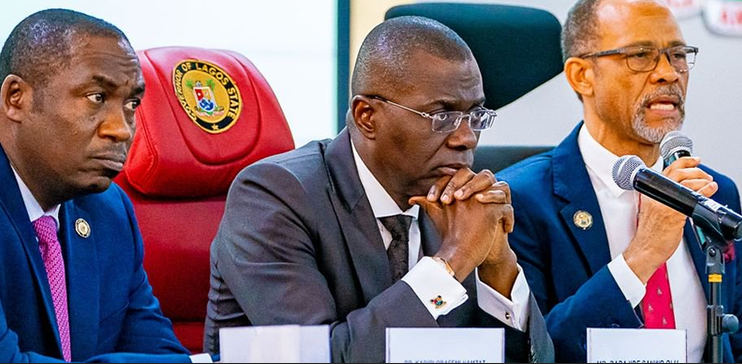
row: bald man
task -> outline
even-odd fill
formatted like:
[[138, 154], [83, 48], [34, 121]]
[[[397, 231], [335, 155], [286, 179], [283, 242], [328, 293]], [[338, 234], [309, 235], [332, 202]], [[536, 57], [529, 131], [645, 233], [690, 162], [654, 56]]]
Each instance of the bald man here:
[[489, 170], [475, 175], [470, 169], [480, 132], [490, 127], [496, 113], [483, 107], [484, 101], [481, 74], [469, 48], [459, 36], [438, 22], [418, 17], [403, 17], [383, 22], [368, 35], [361, 48], [352, 83], [352, 97], [346, 128], [334, 139], [310, 143], [297, 150], [265, 160], [243, 170], [230, 189], [224, 218], [211, 249], [212, 273], [205, 341], [206, 351], [218, 352], [218, 328], [231, 326], [292, 324], [309, 325], [331, 325], [332, 358], [336, 362], [382, 362], [385, 357], [385, 329], [389, 327], [505, 327], [508, 359], [519, 361], [552, 361], [553, 351], [540, 314], [507, 240], [514, 223], [507, 184], [497, 182]]
[[[684, 121], [686, 93], [690, 74], [698, 49], [687, 44], [674, 17], [662, 1], [640, 0], [579, 0], [570, 12], [562, 34], [566, 78], [584, 105], [583, 120], [564, 141], [551, 152], [535, 157], [502, 172], [500, 177], [510, 183], [517, 224], [511, 241], [546, 319], [555, 346], [557, 361], [582, 362], [586, 360], [586, 328], [650, 328], [687, 330], [687, 360], [694, 363], [703, 360], [707, 337], [706, 327], [707, 283], [705, 268], [705, 254], [685, 216], [634, 191], [623, 191], [612, 180], [612, 167], [621, 156], [636, 155], [647, 165], [660, 171], [664, 168], [659, 146], [665, 134], [680, 128]], [[681, 158], [663, 171], [666, 176], [735, 210], [740, 211], [740, 197], [736, 186], [730, 179], [700, 164], [699, 158]], [[742, 314], [742, 285], [739, 268], [740, 258], [733, 259], [732, 248], [727, 255], [723, 303], [727, 313]], [[742, 358], [742, 334], [724, 337], [724, 358], [726, 362], [739, 362]]]

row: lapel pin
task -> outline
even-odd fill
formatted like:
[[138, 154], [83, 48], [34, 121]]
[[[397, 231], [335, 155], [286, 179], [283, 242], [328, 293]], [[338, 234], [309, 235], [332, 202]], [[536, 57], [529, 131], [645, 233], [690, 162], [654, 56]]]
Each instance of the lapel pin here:
[[587, 230], [591, 228], [593, 224], [593, 218], [591, 214], [582, 210], [578, 210], [573, 217], [573, 221], [575, 225], [583, 230]]
[[87, 221], [81, 218], [80, 218], [76, 220], [75, 225], [75, 230], [78, 235], [83, 238], [87, 238], [90, 236], [91, 230], [90, 226]]

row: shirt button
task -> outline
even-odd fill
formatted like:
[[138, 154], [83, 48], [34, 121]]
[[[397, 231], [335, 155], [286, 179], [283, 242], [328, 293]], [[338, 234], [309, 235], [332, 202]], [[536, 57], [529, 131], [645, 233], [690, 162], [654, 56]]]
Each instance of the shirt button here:
[[509, 312], [505, 312], [505, 319], [509, 321], [511, 318], [511, 316]]

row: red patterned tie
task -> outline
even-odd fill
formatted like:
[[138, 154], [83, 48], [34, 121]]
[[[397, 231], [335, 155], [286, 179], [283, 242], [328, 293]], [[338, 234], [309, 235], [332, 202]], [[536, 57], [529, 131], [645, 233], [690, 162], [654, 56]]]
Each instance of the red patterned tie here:
[[[642, 309], [644, 317], [645, 328], [652, 329], [676, 329], [668, 272], [666, 263], [663, 263], [655, 272], [647, 282], [646, 293], [642, 302]], [[641, 196], [638, 204], [641, 211]]]
[[58, 326], [63, 354], [65, 361], [71, 362], [71, 348], [66, 281], [65, 268], [60, 244], [57, 235], [56, 221], [50, 216], [44, 216], [33, 222], [33, 226], [36, 232], [39, 242], [39, 247], [45, 267], [50, 288]]

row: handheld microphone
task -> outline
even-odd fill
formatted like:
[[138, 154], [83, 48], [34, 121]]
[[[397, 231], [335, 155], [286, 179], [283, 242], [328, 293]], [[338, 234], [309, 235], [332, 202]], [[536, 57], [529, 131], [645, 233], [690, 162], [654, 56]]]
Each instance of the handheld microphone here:
[[742, 216], [730, 209], [684, 186], [645, 166], [642, 160], [636, 156], [630, 155], [619, 159], [613, 167], [613, 178], [617, 185], [625, 190], [635, 190], [687, 216], [691, 217], [696, 225], [726, 241], [742, 239]]
[[693, 144], [692, 140], [680, 131], [671, 131], [663, 139], [660, 145], [660, 149], [664, 164], [664, 168], [668, 167], [677, 160], [683, 157], [690, 157], [693, 152]]

